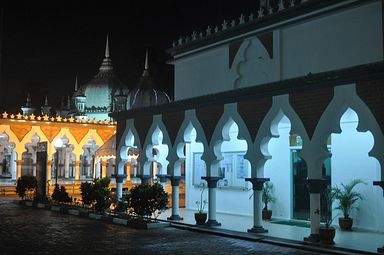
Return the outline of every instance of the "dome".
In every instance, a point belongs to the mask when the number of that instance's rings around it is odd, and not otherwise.
[[[146,54],[145,67],[144,71],[136,88],[129,93],[129,108],[136,108],[162,104],[171,102],[171,100],[167,93],[161,90],[156,88],[155,80],[151,73],[149,69],[148,62],[148,51]]]
[[[113,107],[113,99],[115,95],[121,93],[121,92],[125,95],[127,95],[129,91],[127,86],[120,81],[113,71],[113,67],[109,52],[108,37],[107,38],[106,45],[105,56],[99,70],[98,74],[91,80],[83,85],[74,93],[74,97],[79,99],[83,98],[85,104],[82,112],[108,112],[112,111]]]

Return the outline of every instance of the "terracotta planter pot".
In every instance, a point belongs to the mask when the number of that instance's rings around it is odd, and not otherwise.
[[[207,213],[195,213],[195,217],[196,223],[197,225],[201,225],[205,224],[205,223],[207,219]]]
[[[272,210],[262,210],[262,220],[271,220],[272,212]]]
[[[319,232],[320,242],[323,244],[334,244],[334,242],[333,240],[335,236],[335,228],[331,227],[327,228],[325,227],[321,227],[319,228]]]
[[[339,225],[341,230],[346,231],[352,231],[353,219],[351,218],[339,218]]]

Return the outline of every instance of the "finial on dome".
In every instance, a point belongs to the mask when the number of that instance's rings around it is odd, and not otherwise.
[[[148,58],[148,49],[146,49],[146,53],[145,64],[145,70],[148,70],[149,69]]]
[[[76,74],[75,83],[75,93],[78,89],[78,77]]]
[[[31,106],[31,101],[30,94],[28,91],[26,102],[26,106],[29,107]]]
[[[46,95],[45,100],[44,106],[48,106],[48,97]]]
[[[108,58],[110,57],[109,48],[109,42],[108,35],[107,33],[106,42],[105,57]]]

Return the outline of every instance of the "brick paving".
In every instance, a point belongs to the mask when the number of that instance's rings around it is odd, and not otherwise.
[[[193,255],[214,254],[226,255],[241,254],[276,254],[280,255],[291,254],[324,254],[264,243],[242,240],[169,227],[160,229],[144,230],[138,230],[127,227],[54,212],[48,210],[23,207],[13,202],[14,198],[7,198],[1,197],[0,202],[0,255],[15,254],[137,254],[189,254]]]

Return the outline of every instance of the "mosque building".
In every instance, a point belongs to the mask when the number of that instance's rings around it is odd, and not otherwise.
[[[261,190],[264,182],[268,181],[274,185],[276,201],[270,205],[274,218],[282,220],[307,220],[311,223],[306,240],[318,241],[321,214],[337,215],[337,210],[321,211],[320,195],[326,183],[339,186],[360,178],[364,183],[355,188],[364,198],[359,205],[360,210],[352,211],[355,227],[384,233],[384,224],[381,217],[384,206],[383,195],[384,167],[383,32],[383,1],[308,1],[282,1],[260,1],[260,9],[248,15],[241,14],[238,19],[226,20],[221,24],[180,37],[168,51],[173,58],[175,85],[175,101],[168,104],[110,113],[117,122],[116,159],[117,175],[125,176],[125,167],[130,161],[129,152],[134,149],[139,152],[137,176],[143,182],[163,176],[163,183],[170,179],[172,187],[172,212],[169,219],[180,220],[179,203],[180,180],[185,180],[185,210],[196,210],[196,203],[200,203],[201,185],[206,187],[203,199],[208,199],[208,226],[220,226],[223,220],[216,213],[252,216],[254,225],[249,227],[249,232],[267,232],[262,223]],[[122,182],[117,182],[117,193],[121,196]],[[157,162],[159,169],[154,169],[152,162]]]
[[[144,71],[136,87],[130,92],[127,86],[121,82],[114,72],[109,48],[108,35],[107,37],[104,58],[97,74],[88,82],[79,87],[76,77],[75,90],[72,96],[67,98],[65,103],[54,113],[46,97],[40,109],[32,107],[32,99],[28,93],[25,105],[21,107],[21,113],[11,114],[4,112],[0,121],[0,189],[4,191],[9,190],[14,192],[14,185],[17,178],[24,175],[37,175],[36,153],[40,142],[47,142],[47,174],[46,179],[48,184],[54,184],[56,179],[63,184],[79,184],[83,181],[89,181],[95,178],[107,176],[112,177],[112,184],[114,181],[116,148],[115,144],[116,122],[107,115],[114,111],[120,111],[155,104],[170,102],[170,97],[164,92],[156,88],[155,80],[149,69],[148,52],[146,53]]]

